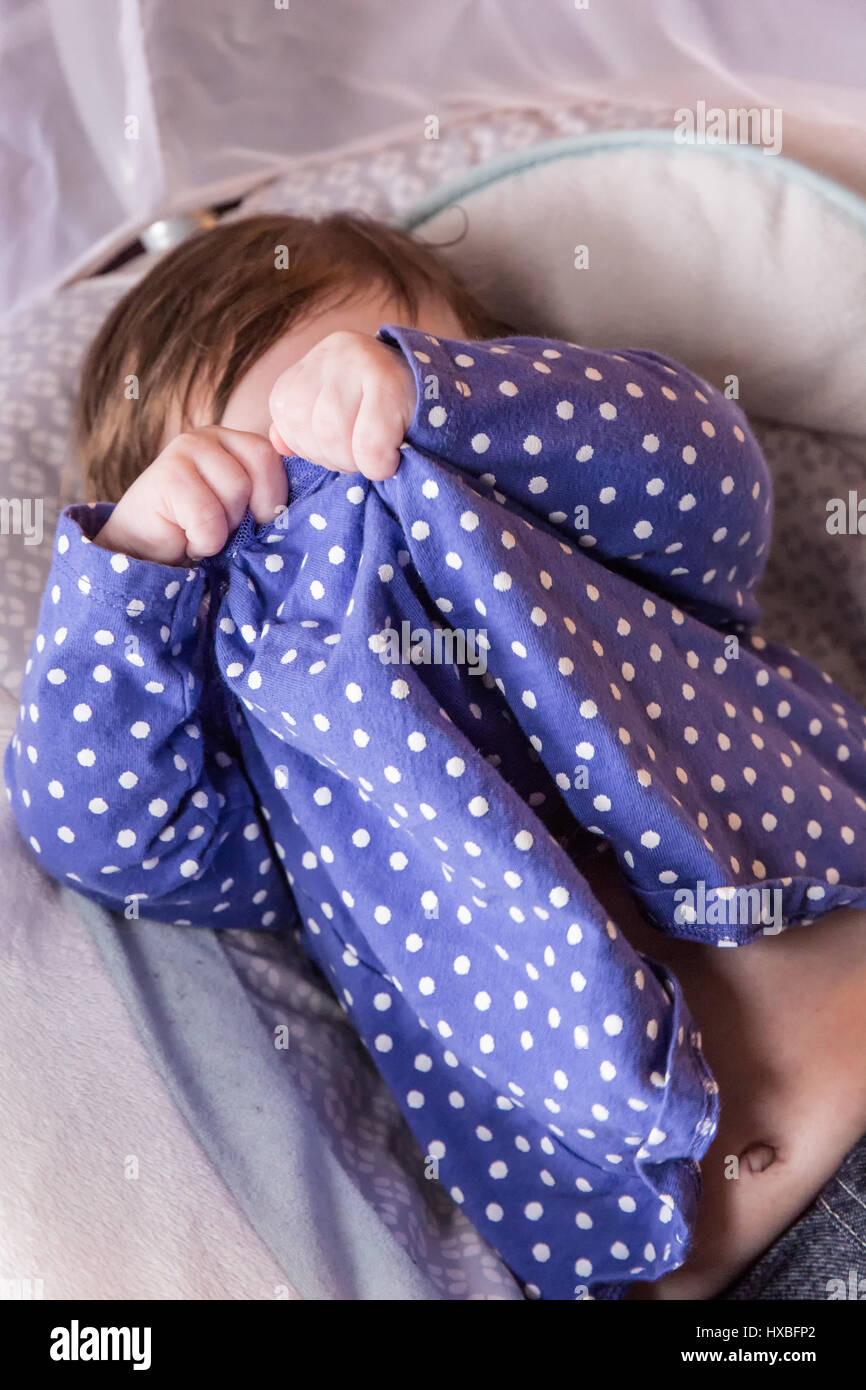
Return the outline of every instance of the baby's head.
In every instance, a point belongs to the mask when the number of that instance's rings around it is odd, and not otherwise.
[[[83,471],[87,500],[116,502],[172,438],[183,431],[211,424],[269,434],[268,396],[277,377],[322,338],[339,328],[374,333],[384,321],[416,326],[443,337],[474,339],[508,336],[514,329],[486,312],[436,249],[366,215],[340,212],[319,220],[275,214],[255,215],[194,234],[163,257],[117,304],[92,344],[84,363],[76,413],[76,446]]]

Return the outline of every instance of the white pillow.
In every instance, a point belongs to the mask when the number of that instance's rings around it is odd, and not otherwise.
[[[449,241],[466,226],[466,236],[447,252],[457,270],[482,291],[493,309],[529,332],[576,340],[589,346],[652,348],[680,360],[721,389],[731,373],[739,378],[739,402],[746,412],[815,429],[866,436],[866,201],[783,156],[763,155],[756,147],[675,145],[669,132],[639,131],[574,137],[538,146],[475,169],[416,208],[407,223],[416,234],[435,243]],[[575,269],[575,247],[587,247],[589,268]]]

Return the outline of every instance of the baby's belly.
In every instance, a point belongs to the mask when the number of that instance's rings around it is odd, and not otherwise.
[[[602,854],[579,865],[632,946],[665,965],[677,978],[702,1037],[704,1053],[720,1087],[721,1117],[718,1131],[702,1163],[703,1192],[693,1243],[684,1266],[652,1284],[634,1284],[630,1298],[711,1299],[738,1278],[813,1200],[866,1129],[866,911],[835,910],[810,926],[791,928],[777,936],[766,936],[742,948],[719,948],[665,936],[644,923],[610,853]]]

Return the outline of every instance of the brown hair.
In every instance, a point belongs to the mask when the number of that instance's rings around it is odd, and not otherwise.
[[[106,319],[85,358],[75,414],[75,444],[83,471],[87,501],[116,501],[161,451],[168,410],[179,409],[181,431],[189,427],[191,400],[210,392],[214,422],[219,421],[234,388],[244,374],[284,332],[314,312],[337,307],[376,285],[394,296],[413,320],[425,291],[444,297],[471,339],[511,336],[514,327],[489,315],[435,248],[363,213],[338,212],[319,219],[271,213],[251,216],[197,232],[162,257],[120,300]],[[138,396],[130,401],[124,384],[129,376],[138,378]]]

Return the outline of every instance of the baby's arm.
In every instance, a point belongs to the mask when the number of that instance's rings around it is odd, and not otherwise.
[[[24,679],[17,728],[5,755],[5,775],[13,812],[24,837],[48,873],[110,909],[171,922],[216,927],[279,928],[295,920],[295,908],[281,868],[272,855],[267,826],[238,760],[223,686],[208,669],[206,575],[201,567],[179,568],[120,554],[89,542],[112,513],[109,504],[68,507],[59,520],[52,566]]]
[[[436,339],[420,330],[388,324],[379,328],[381,340],[401,350],[416,376],[417,408],[405,438],[416,449],[475,476],[562,531],[566,537],[621,572],[686,607],[699,605],[706,620],[722,624],[755,621],[752,593],[764,567],[770,531],[771,482],[763,457],[740,408],[679,364],[647,350],[600,351],[549,339],[523,337],[489,342]]]

